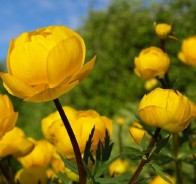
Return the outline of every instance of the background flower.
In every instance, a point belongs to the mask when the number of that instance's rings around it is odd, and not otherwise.
[[[15,125],[18,117],[18,113],[13,111],[15,110],[14,109],[12,103],[7,95],[4,95],[0,94],[0,140],[2,137],[6,132],[11,130]]]
[[[180,93],[180,92],[169,89],[165,89],[157,88],[156,89],[152,91],[148,94],[144,96],[140,102],[138,110],[139,111],[139,115],[142,121],[151,126],[162,128],[170,132],[178,132],[184,130],[188,125],[192,117],[191,106],[189,99],[185,96]]]
[[[162,77],[164,76],[168,69],[170,64],[170,60],[167,54],[157,47],[151,47],[144,49],[140,52],[138,57],[135,57],[134,61],[135,63],[135,67],[134,72],[140,77],[146,79],[148,79],[156,77]]]
[[[155,27],[155,31],[158,36],[162,39],[163,39],[167,38],[170,33],[171,33],[172,27],[170,24],[162,23],[158,23],[160,24],[156,24]]]
[[[184,40],[183,39],[181,50],[181,52],[179,52],[178,57],[182,62],[189,65],[196,66],[196,36],[192,36],[188,38]]]

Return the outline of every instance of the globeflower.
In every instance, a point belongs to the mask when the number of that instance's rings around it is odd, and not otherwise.
[[[84,61],[86,52],[84,41],[80,35],[68,28],[63,26],[48,26],[50,27],[41,28],[31,32],[24,32],[15,39],[11,40],[7,58],[7,63],[8,73],[0,73],[5,87],[9,93],[26,101],[36,102],[40,102],[52,100],[67,92],[77,85],[80,81],[88,75],[92,68],[95,61],[95,56],[91,61],[84,65]]]
[[[63,108],[67,116],[74,133],[76,137],[80,150],[81,154],[83,154],[84,153],[85,145],[94,126],[95,128],[94,134],[92,140],[92,145],[91,147],[92,151],[95,151],[97,147],[99,141],[103,142],[104,140],[106,130],[107,130],[111,138],[112,132],[112,121],[108,118],[104,116],[100,116],[97,112],[93,110],[81,111],[76,111],[75,109],[65,106]],[[47,138],[56,146],[58,152],[62,154],[67,158],[74,158],[74,155],[73,148],[68,135],[64,128],[63,129],[64,125],[60,117],[57,113],[52,113],[54,114],[50,115],[42,120],[42,129],[45,136]],[[56,118],[53,117],[56,116]],[[53,116],[52,118],[50,117]]]
[[[163,179],[159,176],[158,175],[156,176],[151,180],[149,184],[168,184],[168,182]],[[174,178],[168,175],[165,176],[173,183],[171,184],[175,184],[175,182]]]
[[[11,155],[16,157],[23,156],[29,153],[34,147],[34,143],[27,138],[24,133],[23,130],[17,127],[14,127],[13,129],[6,133],[0,141],[0,158],[2,158]]]
[[[134,121],[129,128],[129,131],[135,142],[139,144],[142,140],[145,134],[147,134],[147,133],[141,124],[140,124],[136,121]]]
[[[152,46],[153,47],[151,47],[144,49],[140,52],[138,57],[135,57],[134,61],[135,63],[135,67],[134,72],[140,77],[146,79],[150,79],[156,77],[163,78],[168,69],[170,64],[170,60],[167,54],[160,49],[160,48]]]
[[[189,65],[196,66],[196,36],[192,36],[186,39],[182,42],[181,50],[178,55],[178,58],[184,63]]]
[[[13,111],[15,110],[14,109],[11,101],[7,95],[0,94],[0,139],[2,138],[4,134],[12,129],[15,125],[18,118],[18,113]]]
[[[156,24],[155,27],[155,31],[158,36],[162,39],[164,39],[168,37],[172,30],[172,26],[170,24],[162,23],[158,23],[160,24]]]
[[[180,92],[169,89],[165,89],[157,88],[156,89],[152,91],[148,94],[144,96],[140,102],[138,110],[139,114],[139,116],[143,122],[149,125],[149,126],[158,127],[167,130],[168,132],[175,133],[182,131],[188,126],[192,117],[191,105],[189,99],[185,96],[180,93]]]

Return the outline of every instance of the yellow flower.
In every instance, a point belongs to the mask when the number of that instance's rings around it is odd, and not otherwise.
[[[156,176],[151,180],[149,184],[168,184],[168,182],[163,179],[159,176],[158,175]],[[175,182],[174,178],[168,175],[165,176],[173,183],[171,184],[175,184]]]
[[[135,120],[129,128],[129,131],[131,135],[135,141],[135,142],[139,144],[144,136],[146,132],[143,128],[143,126],[137,122]]]
[[[196,103],[192,101],[190,101],[191,107],[191,113],[193,118],[196,118]]]
[[[92,150],[95,150],[99,141],[99,140],[103,142],[104,140],[106,128],[108,131],[111,138],[112,132],[112,121],[106,117],[104,116],[100,116],[97,112],[93,110],[81,111],[72,110],[68,107],[64,107],[64,110],[67,116],[75,135],[78,142],[81,153],[83,153],[85,148],[86,143],[93,128],[95,125],[95,128],[92,145]],[[68,158],[73,158],[74,156],[73,148],[68,135],[64,127],[64,125],[62,121],[59,116],[56,118],[47,118],[51,116],[50,114],[49,116],[43,119],[42,122],[42,127],[45,127],[45,123],[48,128],[44,130],[45,132],[46,138],[49,138],[54,144],[57,148],[58,151]],[[58,115],[55,113],[53,113],[53,116]],[[52,120],[57,119],[54,121]],[[75,116],[74,114],[75,111]]]
[[[144,96],[140,102],[138,112],[139,110],[139,115],[142,121],[151,126],[162,128],[170,132],[176,133],[177,132],[184,130],[188,125],[192,117],[191,111],[191,107],[190,102],[187,97],[181,94],[180,92],[169,89],[165,89],[157,88],[156,89],[152,91],[148,94]]]
[[[53,155],[55,151],[55,150],[54,146],[47,141],[45,140],[38,140],[40,141],[31,140],[34,141],[35,146],[33,150],[27,155],[23,157],[19,157],[18,160],[20,161],[24,168],[29,169],[33,168],[34,167],[38,167],[42,168],[47,167],[50,163]]]
[[[28,140],[25,136],[24,132],[20,128],[16,127],[14,127],[11,131],[7,132],[0,141],[0,158],[5,157],[9,155],[12,155],[16,157],[23,156],[29,153],[34,147],[34,145],[32,141]]]
[[[46,184],[47,179],[47,175],[46,170],[45,168],[36,167],[32,167],[34,168],[28,169],[23,168],[18,171],[15,176],[15,181],[19,181],[20,184],[38,184],[38,183],[42,184]]]
[[[155,31],[158,36],[162,39],[163,39],[167,38],[169,34],[170,34],[172,30],[172,26],[169,24],[163,23],[159,23],[161,24],[156,24],[155,27]]]
[[[120,116],[116,118],[116,121],[118,125],[123,126],[125,124],[125,120],[126,121],[124,116]]]
[[[27,32],[23,33],[14,40],[11,41],[8,53],[7,62],[8,73],[1,73],[5,88],[7,89],[9,93],[25,100],[25,101],[40,102],[52,100],[67,92],[77,85],[80,81],[88,75],[92,68],[95,60],[95,57],[88,63],[84,65],[85,55],[86,51],[84,42],[80,35],[68,28],[63,26],[48,26],[50,27],[41,28],[31,32]]]
[[[152,46],[153,47],[151,47],[144,49],[140,52],[138,57],[135,57],[134,63],[135,61],[135,67],[134,72],[140,77],[146,79],[148,79],[156,77],[160,77],[160,78],[164,76],[168,69],[170,64],[170,60],[167,54],[165,53],[160,49]]]
[[[18,117],[18,113],[13,111],[15,110],[14,109],[12,103],[7,95],[4,95],[0,94],[0,140],[4,134],[12,129],[15,125]]]
[[[157,87],[158,81],[156,78],[151,78],[153,79],[147,79],[149,80],[145,81],[144,88],[149,91],[150,90],[152,90],[156,85]]]
[[[179,52],[178,57],[182,62],[189,65],[196,66],[196,36],[192,36],[186,39],[182,42],[181,52]]]
[[[129,162],[126,160],[120,159],[118,159],[114,161],[109,167],[109,172],[110,176],[118,176],[128,171],[129,171],[130,167],[129,166]]]

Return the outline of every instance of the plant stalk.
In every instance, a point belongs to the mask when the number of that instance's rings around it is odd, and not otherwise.
[[[82,184],[86,184],[86,171],[84,165],[82,161],[82,158],[78,143],[75,136],[71,126],[63,109],[58,99],[55,99],[53,100],[58,111],[64,124],[66,130],[68,134],[73,147],[74,152],[78,168],[79,178],[79,183]]]
[[[136,181],[140,174],[142,170],[145,165],[146,164],[150,161],[149,159],[150,153],[152,150],[154,146],[158,139],[159,134],[161,130],[160,128],[156,128],[155,133],[154,133],[152,138],[147,148],[147,152],[143,157],[141,160],[139,165],[135,172],[131,178],[129,182],[129,184],[135,184]]]

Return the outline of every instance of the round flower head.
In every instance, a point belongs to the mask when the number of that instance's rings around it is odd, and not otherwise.
[[[186,97],[179,92],[170,89],[166,89],[156,88],[156,89],[152,91],[148,94],[144,96],[140,102],[138,112],[139,110],[139,115],[142,121],[150,126],[158,127],[166,130],[170,132],[175,133],[182,131],[189,125],[189,123],[192,118],[191,106],[190,102],[187,97]]]
[[[63,107],[77,140],[80,150],[83,155],[85,147],[85,145],[94,126],[95,128],[94,134],[92,140],[92,145],[91,147],[92,151],[96,149],[99,141],[104,141],[105,134],[106,130],[107,130],[111,138],[112,132],[112,121],[108,118],[104,116],[100,116],[97,112],[93,110],[81,111],[76,111],[75,109],[68,107]],[[52,117],[56,115],[56,119],[55,117],[51,118],[51,115],[50,115],[42,120],[42,129],[46,138],[48,139],[56,146],[57,150],[67,158],[73,158],[74,156],[73,148],[68,135],[64,128],[63,122],[62,121],[60,117],[57,113],[53,113]]]
[[[13,111],[15,110],[14,109],[12,103],[7,95],[4,95],[0,94],[0,140],[4,134],[12,129],[15,125],[18,118],[18,113]]]
[[[155,27],[155,31],[158,36],[162,39],[163,39],[167,38],[169,34],[170,34],[172,30],[172,26],[169,24],[163,23],[159,23],[161,24],[156,24]]]
[[[31,32],[27,32],[23,33],[15,39],[11,41],[7,58],[7,63],[8,73],[1,73],[1,78],[3,79],[4,85],[10,94],[28,101],[37,102],[47,101],[52,100],[67,92],[77,85],[80,81],[88,75],[92,68],[95,60],[95,57],[88,63],[84,65],[84,61],[86,52],[84,41],[80,35],[68,28],[63,26],[48,26],[50,27],[41,28]]]
[[[150,48],[143,49],[140,53],[138,57],[135,57],[134,63],[135,61],[135,67],[134,72],[140,77],[146,79],[148,79],[156,77],[160,77],[160,78],[164,76],[168,69],[170,64],[170,60],[167,54],[165,53],[160,49],[156,47],[148,47]]]
[[[178,57],[182,62],[189,65],[196,66],[196,36],[192,36],[186,39],[182,42],[181,52],[179,52]]]

